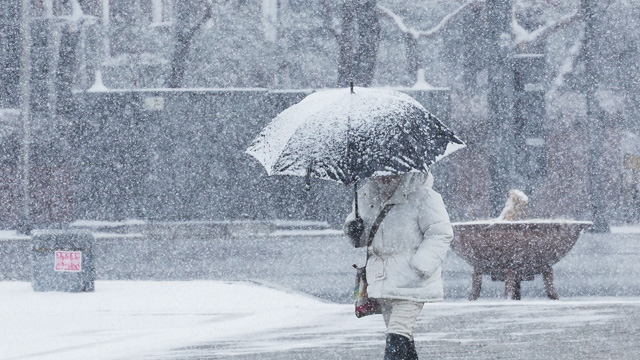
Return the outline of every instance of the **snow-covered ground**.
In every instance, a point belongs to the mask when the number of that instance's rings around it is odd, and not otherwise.
[[[337,231],[315,227],[306,233],[295,224],[283,227],[273,236],[206,240],[200,239],[165,240],[150,239],[137,233],[137,224],[130,224],[130,232],[116,232],[121,224],[100,224],[93,234],[105,233],[96,249],[98,279],[95,293],[34,292],[28,282],[0,281],[0,360],[19,359],[262,359],[380,359],[384,350],[384,324],[379,316],[356,319],[348,297],[354,270],[348,265],[362,261],[363,252],[351,248]],[[480,300],[473,302],[465,300],[469,292],[471,267],[451,252],[444,263],[445,302],[427,305],[417,321],[416,342],[421,358],[456,359],[636,359],[640,349],[640,269],[637,259],[640,254],[640,226],[613,227],[611,234],[583,234],[572,251],[554,267],[560,301],[546,300],[541,279],[523,283],[523,301],[503,300],[504,283],[491,281],[486,275]],[[4,250],[3,264],[7,278],[28,280],[28,238],[8,231],[0,231],[0,244]],[[93,228],[96,224],[76,224]],[[324,301],[309,294],[333,301]]]
[[[233,342],[245,339],[256,340],[243,344],[244,348],[221,350],[219,354],[287,350],[294,345],[264,341],[269,334],[279,335],[305,328],[317,333],[330,333],[333,328],[360,330],[368,328],[381,330],[380,323],[369,319],[354,321],[350,306],[327,303],[306,295],[245,282],[190,281],[184,282],[151,282],[99,281],[95,293],[34,292],[27,282],[0,282],[0,359],[132,359],[161,356],[175,349],[214,342]],[[297,343],[294,347],[328,345],[335,342],[348,342],[349,338],[328,336],[323,339],[316,339],[311,343]]]
[[[384,345],[384,325],[380,316],[355,319],[352,305],[328,303],[299,293],[255,283],[210,281],[162,282],[130,281],[98,281],[95,293],[35,293],[27,282],[0,282],[0,359],[192,359],[196,358],[275,359],[358,359],[381,358]],[[516,358],[596,359],[623,358],[633,359],[640,346],[637,341],[640,336],[640,298],[577,298],[555,301],[540,299],[517,302],[497,299],[472,302],[459,300],[427,305],[419,319],[415,338],[419,352],[442,358],[490,359],[512,355]]]

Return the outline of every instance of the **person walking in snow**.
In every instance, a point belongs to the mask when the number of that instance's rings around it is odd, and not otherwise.
[[[385,360],[404,359],[418,359],[413,338],[413,331],[417,318],[425,303],[443,301],[443,284],[441,276],[441,264],[446,254],[453,236],[452,226],[440,194],[432,189],[433,178],[430,173],[413,172],[404,174],[369,178],[358,191],[358,200],[361,218],[357,219],[354,210],[346,219],[343,230],[355,247],[366,247],[370,230],[384,207],[388,208],[370,244],[367,248],[368,260],[366,267],[367,289],[369,297],[377,299],[381,306],[382,313],[386,326],[386,337]]]

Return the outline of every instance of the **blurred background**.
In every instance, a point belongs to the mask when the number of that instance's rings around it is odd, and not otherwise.
[[[519,188],[530,197],[527,216],[539,218],[570,218],[595,221],[594,231],[607,232],[610,225],[634,224],[639,221],[640,91],[640,5],[630,1],[560,0],[315,0],[2,0],[0,7],[0,225],[10,229],[27,220],[38,228],[81,220],[119,221],[129,219],[158,221],[305,220],[328,222],[333,229],[340,226],[350,207],[348,189],[340,185],[316,181],[308,193],[299,178],[268,178],[262,168],[243,151],[269,120],[316,89],[346,87],[350,79],[360,86],[395,88],[416,98],[465,140],[469,146],[434,166],[435,188],[442,193],[453,221],[495,217],[503,207],[508,189]]]

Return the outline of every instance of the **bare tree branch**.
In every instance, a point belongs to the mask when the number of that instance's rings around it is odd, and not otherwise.
[[[428,30],[424,31],[408,27],[400,16],[396,14],[390,9],[380,5],[377,7],[380,15],[394,23],[398,29],[404,34],[410,35],[415,39],[430,38],[441,32],[446,26],[450,22],[460,13],[467,8],[479,6],[485,0],[469,0],[452,12],[441,19],[437,25]],[[531,32],[529,32],[517,23],[514,16],[512,27],[515,35],[514,46],[533,44],[546,40],[552,34],[573,24],[582,19],[582,15],[581,11],[577,11],[564,16],[557,21],[543,26]]]
[[[410,34],[412,31],[412,29],[409,29],[404,23],[402,18],[396,14],[391,10],[383,6],[379,5],[378,6],[377,8],[379,13],[382,17],[385,17],[395,23],[397,27],[402,33],[406,34]]]
[[[451,13],[442,18],[439,24],[432,28],[426,31],[418,31],[417,34],[419,38],[428,38],[433,36],[439,32],[453,19],[460,13],[464,10],[468,8],[472,5],[478,2],[478,0],[471,0],[461,6]]]
[[[321,4],[324,11],[322,12],[326,28],[331,32],[335,39],[339,42],[341,41],[341,34],[342,32],[340,26],[340,22],[334,17],[332,9],[327,0],[321,0]]]
[[[581,10],[564,16],[555,22],[547,24],[531,32],[529,32],[517,23],[517,20],[513,16],[512,25],[513,31],[515,35],[514,45],[520,47],[539,43],[547,39],[550,35],[575,23],[583,18]]]
[[[558,89],[564,85],[564,80],[566,75],[571,73],[575,68],[574,64],[579,58],[581,54],[584,37],[584,30],[581,30],[579,34],[573,44],[569,50],[569,53],[558,70],[557,74],[551,84],[551,87],[548,92],[548,95],[552,97],[557,93]]]
[[[176,43],[171,63],[170,73],[168,77],[165,81],[165,86],[172,88],[176,88],[180,87],[187,65],[186,59],[192,39],[195,35],[206,22],[211,19],[213,14],[211,1],[205,0],[200,2],[204,7],[204,14],[194,26],[190,27],[186,27],[187,24],[179,24],[180,27],[185,26],[185,27],[179,30],[176,35]]]
[[[409,28],[404,22],[402,18],[389,9],[380,5],[377,7],[379,14],[395,23],[397,27],[402,33],[410,35],[416,40],[423,38],[429,38],[434,36],[444,29],[447,24],[461,12],[471,6],[484,1],[480,0],[470,0],[465,3],[449,14],[442,18],[440,22],[437,25],[430,29],[425,31]]]

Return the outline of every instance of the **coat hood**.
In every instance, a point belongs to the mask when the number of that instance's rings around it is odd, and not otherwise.
[[[404,203],[411,193],[422,187],[432,188],[433,182],[433,177],[429,171],[429,173],[419,172],[411,172],[398,175],[402,177],[392,196],[384,203],[386,204],[395,203],[393,204]],[[379,179],[375,177],[367,180],[363,186],[358,190],[374,194],[380,191],[378,180]]]

